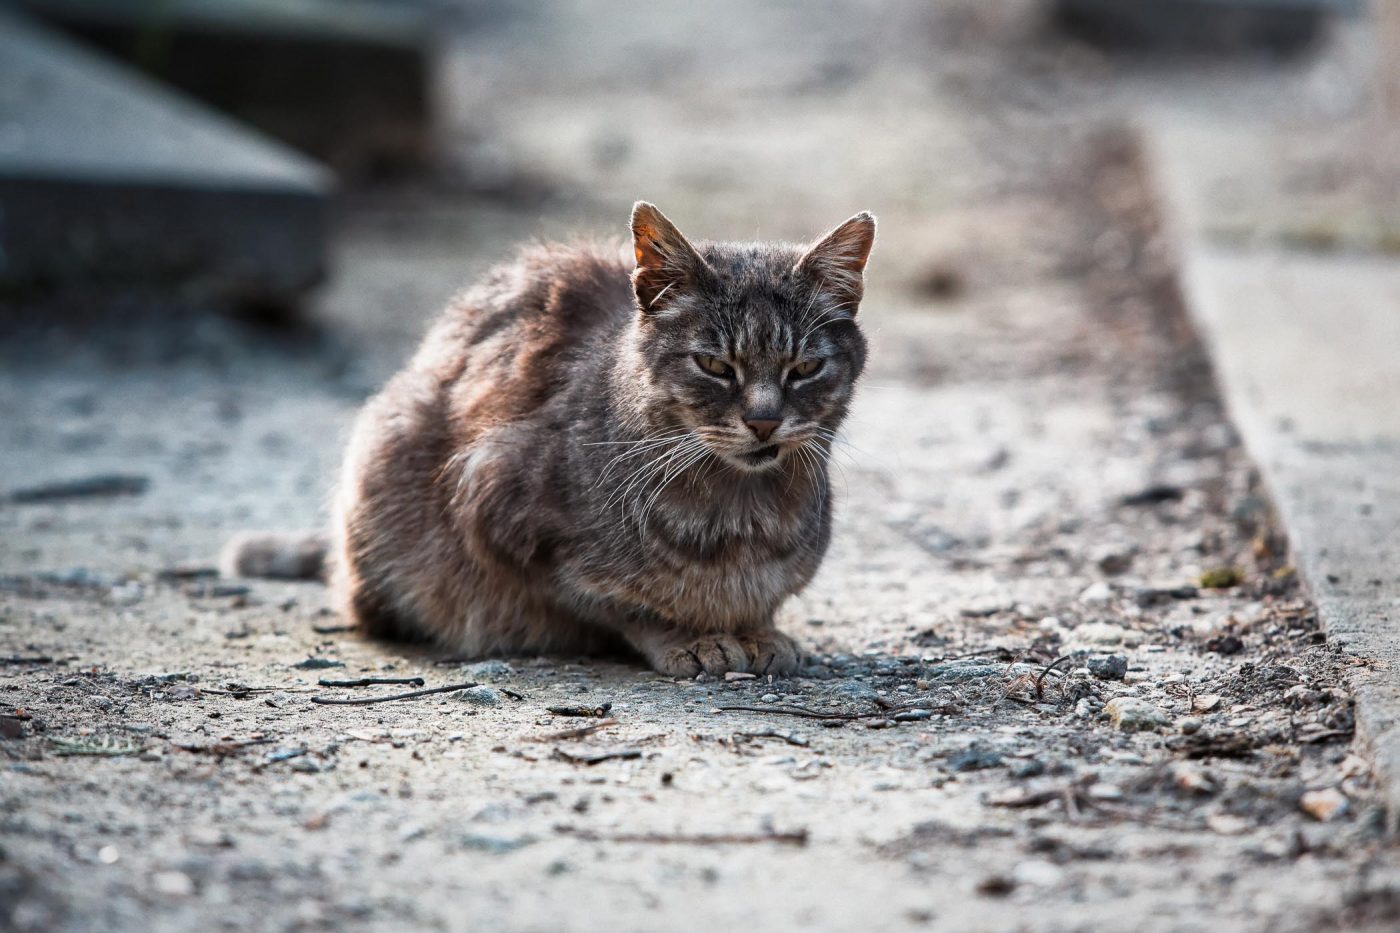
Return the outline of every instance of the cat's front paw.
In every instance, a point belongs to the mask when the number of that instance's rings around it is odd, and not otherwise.
[[[674,677],[693,678],[702,672],[717,677],[732,672],[785,676],[796,672],[801,658],[801,650],[793,639],[774,629],[738,635],[718,634],[695,637],[668,645],[651,656],[652,665],[660,672]]]
[[[794,639],[775,629],[771,629],[762,632],[740,636],[740,641],[750,661],[750,672],[761,675],[790,676],[798,671],[803,655],[801,648]]]

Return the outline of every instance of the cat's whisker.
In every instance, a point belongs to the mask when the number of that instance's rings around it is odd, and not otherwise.
[[[610,459],[600,472],[598,477],[591,488],[596,488],[604,482],[607,476],[616,465],[624,460],[652,451],[684,438],[690,432],[683,432],[676,435],[668,435],[662,438],[655,438],[645,441],[645,445],[619,454]]]
[[[708,450],[704,447],[694,452],[686,459],[672,472],[666,475],[660,485],[648,501],[637,521],[639,525],[644,528],[648,516],[668,486],[677,478],[707,456]]]
[[[619,503],[626,501],[628,494],[651,474],[656,466],[677,455],[680,451],[688,448],[699,439],[682,440],[673,446],[664,449],[659,453],[644,462],[619,482],[619,489],[607,498],[603,506],[605,510]]]
[[[674,463],[698,449],[705,450],[705,444],[698,438],[692,438],[661,454],[646,463],[631,475],[617,495],[610,497],[607,505],[616,504],[626,504],[634,491],[645,487],[649,479],[665,471]]]

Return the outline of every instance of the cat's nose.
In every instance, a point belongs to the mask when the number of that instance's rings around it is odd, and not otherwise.
[[[783,419],[779,416],[745,416],[744,422],[760,441],[766,441],[781,424]]]

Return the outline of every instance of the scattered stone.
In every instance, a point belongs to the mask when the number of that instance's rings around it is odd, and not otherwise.
[[[1192,702],[1192,711],[1198,713],[1206,713],[1218,708],[1222,701],[1221,695],[1207,694],[1195,696]]]
[[[779,702],[779,696],[772,693],[765,694],[760,698],[761,702],[770,704]]]
[[[1171,717],[1163,710],[1151,703],[1134,697],[1118,697],[1109,701],[1104,708],[1114,728],[1125,732],[1154,731],[1171,725]]]
[[[1221,567],[1208,570],[1202,573],[1198,581],[1200,587],[1204,589],[1228,589],[1239,585],[1244,579],[1244,573],[1237,567]]]
[[[1097,555],[1095,561],[1096,565],[1101,572],[1108,576],[1118,576],[1130,570],[1134,559],[1134,554],[1130,551],[1108,550]]]
[[[934,713],[930,710],[924,709],[912,709],[903,711],[896,713],[893,717],[894,721],[899,722],[913,722],[931,719]]]
[[[1137,588],[1134,592],[1134,600],[1139,607],[1147,608],[1171,601],[1193,599],[1199,596],[1199,591],[1197,587],[1190,585],[1163,587],[1146,586]]]
[[[468,689],[459,691],[453,695],[458,699],[477,706],[490,707],[501,706],[505,702],[502,694],[494,688],[484,685],[479,685]]]
[[[1179,724],[1180,731],[1185,735],[1191,735],[1197,733],[1203,726],[1203,722],[1199,718],[1193,717],[1186,717]]]
[[[315,657],[309,657],[306,659],[291,666],[294,668],[302,670],[320,670],[334,668],[343,668],[346,666],[344,662],[327,658]]]
[[[1168,484],[1153,484],[1139,491],[1122,496],[1119,501],[1123,506],[1147,506],[1179,501],[1184,497],[1184,490],[1179,486]]]
[[[956,773],[987,769],[997,767],[1003,764],[1003,757],[1001,753],[975,743],[967,749],[951,757],[948,761],[948,769]]]
[[[867,684],[857,681],[846,681],[833,688],[832,693],[836,696],[846,699],[867,702],[875,702],[879,696],[875,689]]]
[[[1045,762],[1037,757],[1015,763],[1010,769],[1010,775],[1016,779],[1026,779],[1041,776],[1047,770]]]
[[[975,890],[980,895],[988,897],[1005,897],[1012,893],[1016,886],[1015,880],[1004,875],[994,874],[981,879],[977,884]]]
[[[1233,836],[1247,832],[1250,827],[1248,821],[1241,817],[1223,813],[1215,813],[1206,817],[1206,824],[1210,829],[1220,835]]]
[[[0,739],[13,740],[24,738],[28,736],[30,731],[28,720],[15,715],[0,715]]]
[[[1171,774],[1173,783],[1178,789],[1191,793],[1205,796],[1216,793],[1219,788],[1218,783],[1205,771],[1187,762],[1176,762],[1171,767]]]
[[[1086,665],[1091,675],[1102,680],[1123,680],[1128,670],[1128,663],[1127,658],[1121,655],[1108,655],[1089,659]]]
[[[155,874],[152,878],[152,888],[159,894],[172,897],[184,897],[192,895],[195,890],[194,882],[187,874],[177,871],[163,871]]]
[[[1206,651],[1223,655],[1234,655],[1242,653],[1245,648],[1244,642],[1237,635],[1227,634],[1213,637],[1207,640],[1203,646]]]
[[[534,837],[526,835],[514,838],[508,838],[475,834],[468,834],[462,838],[462,846],[467,849],[495,855],[505,854],[528,846],[537,841]]]
[[[1017,863],[1012,872],[1012,878],[1016,884],[1022,884],[1034,887],[1050,887],[1059,883],[1064,878],[1064,870],[1058,866],[1048,861],[1037,859],[1032,859]]]
[[[1345,813],[1349,806],[1348,798],[1335,788],[1307,791],[1299,798],[1299,808],[1305,813],[1319,822],[1327,822]]]
[[[513,668],[506,662],[495,659],[478,662],[468,666],[464,671],[466,678],[475,681],[492,681],[512,676],[514,672]]]
[[[1114,597],[1113,587],[1102,581],[1098,581],[1085,588],[1079,595],[1079,601],[1086,605],[1103,605],[1112,601]]]

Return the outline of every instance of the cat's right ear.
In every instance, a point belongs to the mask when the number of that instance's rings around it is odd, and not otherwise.
[[[630,220],[637,266],[631,278],[641,310],[647,313],[661,309],[668,293],[673,295],[683,290],[707,269],[705,262],[675,226],[652,204],[639,201],[634,206]]]

